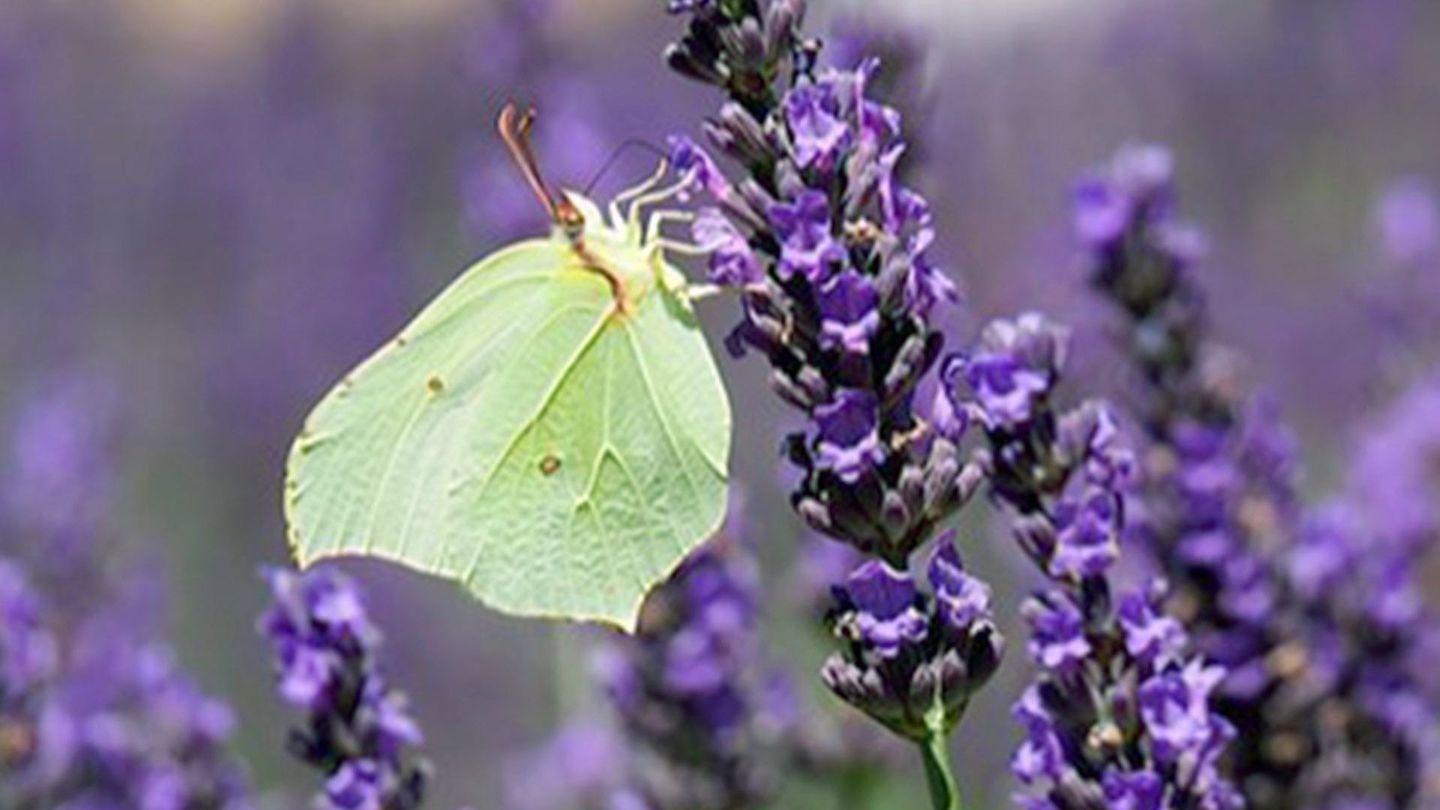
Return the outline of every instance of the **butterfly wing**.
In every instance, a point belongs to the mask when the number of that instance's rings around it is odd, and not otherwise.
[[[286,508],[291,546],[300,563],[342,554],[375,555],[460,582],[479,599],[508,614],[599,620],[633,628],[643,595],[720,525],[724,515],[730,427],[729,406],[710,352],[688,306],[657,286],[623,314],[613,312],[611,287],[600,274],[584,269],[563,241],[525,242],[486,259],[463,274],[391,342],[353,371],[317,405],[292,448],[287,469]]]

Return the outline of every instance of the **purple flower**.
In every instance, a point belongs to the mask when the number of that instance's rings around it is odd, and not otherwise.
[[[1067,414],[1060,420],[1057,441],[1070,453],[1084,457],[1084,474],[1086,482],[1093,487],[1121,491],[1133,484],[1137,476],[1135,455],[1127,442],[1123,440],[1120,428],[1111,409],[1103,404],[1090,402]]]
[[[1182,669],[1168,669],[1140,685],[1139,706],[1141,717],[1156,746],[1156,754],[1163,763],[1175,763],[1183,756],[1207,757],[1214,749],[1216,740],[1228,734],[1224,721],[1209,710],[1210,695],[1224,677],[1224,669],[1193,660]]]
[[[1095,180],[1088,180],[1081,183],[1074,193],[1074,219],[1076,235],[1082,243],[1093,249],[1107,248],[1122,237],[1129,223],[1131,212],[1129,200],[1106,182]]]
[[[1125,342],[1142,387],[1138,422],[1148,429],[1154,466],[1142,492],[1148,526],[1136,535],[1177,588],[1177,602],[1188,606],[1193,624],[1188,628],[1204,655],[1230,669],[1222,686],[1214,687],[1219,675],[1192,662],[1181,675],[1163,654],[1154,661],[1167,669],[1147,683],[1144,716],[1160,753],[1184,761],[1198,783],[1210,784],[1213,804],[1227,807],[1237,796],[1213,775],[1214,751],[1230,734],[1217,714],[1208,727],[1203,695],[1211,694],[1245,743],[1234,748],[1232,767],[1255,802],[1267,806],[1321,806],[1335,797],[1325,787],[1335,769],[1321,755],[1300,764],[1272,759],[1273,746],[1298,743],[1312,751],[1328,750],[1349,768],[1396,775],[1394,787],[1382,776],[1364,789],[1397,798],[1414,779],[1382,763],[1421,761],[1394,738],[1363,731],[1370,722],[1348,685],[1369,682],[1359,672],[1388,657],[1360,639],[1375,634],[1365,586],[1350,588],[1378,571],[1362,560],[1377,558],[1372,545],[1358,556],[1345,521],[1316,521],[1296,532],[1295,442],[1268,406],[1247,404],[1205,359],[1220,354],[1208,330],[1204,294],[1188,269],[1203,250],[1203,238],[1176,217],[1172,159],[1162,151],[1129,149],[1118,155],[1107,174],[1092,181],[1117,200],[1125,249],[1087,239],[1090,279],[1129,319]],[[1146,656],[1170,631],[1137,596],[1121,604],[1128,649]],[[1077,219],[1102,218],[1094,197],[1077,207]],[[1347,717],[1346,730],[1337,733],[1327,718],[1335,711]],[[1403,594],[1404,588],[1383,587],[1377,592]]]
[[[397,759],[403,757],[406,748],[421,745],[424,741],[424,735],[411,713],[408,699],[404,693],[390,689],[379,677],[373,677],[367,682],[361,704],[372,714],[377,748],[386,758]]]
[[[502,806],[508,810],[566,810],[570,808],[591,807],[618,810],[617,800],[635,801],[626,779],[632,764],[623,737],[607,725],[592,719],[585,718],[568,722],[552,737],[541,746],[506,763],[504,775],[505,799]],[[542,772],[550,774],[552,778],[536,779],[535,775]]]
[[[261,620],[261,628],[273,643],[280,668],[280,692],[288,702],[306,710],[323,711],[335,703],[334,689],[340,685],[351,658],[369,655],[378,643],[378,633],[369,623],[358,595],[348,580],[325,571],[308,577],[299,577],[287,571],[275,569],[266,573],[276,600]]]
[[[877,151],[901,136],[901,115],[896,109],[867,97],[867,86],[880,67],[879,57],[870,56],[863,59],[851,75],[850,83],[853,97],[850,105],[859,110],[859,131],[861,142]]]
[[[944,626],[953,631],[966,631],[978,621],[991,619],[991,589],[989,585],[965,572],[958,552],[955,548],[950,533],[941,536],[929,563],[928,576],[934,592]]]
[[[307,576],[300,576],[282,569],[270,569],[264,572],[275,601],[261,618],[261,630],[274,641],[285,643],[309,643],[319,648],[334,647],[352,651],[367,651],[379,644],[378,631],[369,623],[357,590],[349,579],[326,568]]]
[[[1385,251],[1393,261],[1403,264],[1415,263],[1434,253],[1440,245],[1440,208],[1432,191],[1420,180],[1407,178],[1395,182],[1385,190],[1376,206],[1374,217]]]
[[[1049,594],[1028,600],[1022,608],[1022,613],[1031,627],[1032,635],[1027,647],[1032,659],[1047,670],[1064,671],[1075,667],[1091,653],[1092,648],[1085,635],[1084,618],[1071,600],[1057,594]]]
[[[926,314],[935,306],[941,303],[953,303],[960,300],[960,293],[954,282],[941,270],[933,265],[923,256],[918,254],[912,257],[910,269],[905,282],[905,298],[907,306],[912,313]],[[928,238],[918,240],[922,246],[928,246]]]
[[[418,810],[430,767],[416,749],[424,740],[402,693],[390,687],[378,670],[377,659],[383,637],[370,621],[357,587],[350,579],[327,567],[302,574],[274,568],[264,572],[274,600],[259,622],[260,632],[271,642],[276,658],[280,692],[286,700],[306,712],[305,727],[292,731],[292,752],[308,763],[330,775],[315,805],[322,810]]]
[[[1055,522],[1058,530],[1056,543],[1049,565],[1051,576],[1082,578],[1097,576],[1104,573],[1118,558],[1119,503],[1113,492],[1099,488],[1091,488],[1079,498],[1062,500],[1055,508]]]
[[[892,658],[899,655],[904,643],[922,641],[927,631],[927,624],[924,617],[916,608],[917,591],[913,579],[906,573],[898,571],[882,560],[869,560],[853,571],[846,581],[844,592],[857,611],[856,626],[865,643],[872,646],[882,658]]]
[[[708,276],[711,282],[727,287],[743,287],[764,282],[764,270],[749,243],[732,223],[716,207],[701,208],[692,225],[692,233],[698,246],[710,252]]]
[[[1257,555],[1246,553],[1223,561],[1219,568],[1221,583],[1219,603],[1229,615],[1250,624],[1263,622],[1274,613],[1278,584],[1275,581],[1275,570],[1262,558]]]
[[[831,277],[837,265],[846,262],[845,250],[832,236],[829,203],[823,192],[807,190],[802,192],[789,203],[775,203],[769,210],[770,220],[782,245],[781,259],[776,271],[783,280],[797,275],[802,276],[816,285]]]
[[[0,558],[0,715],[6,698],[15,699],[41,684],[55,673],[59,662],[56,640],[43,623],[41,602],[24,573],[18,566]]]
[[[1147,771],[1126,772],[1115,769],[1106,770],[1102,783],[1105,799],[1110,810],[1161,810],[1164,791],[1164,782],[1157,774]]]
[[[668,140],[670,160],[676,171],[684,177],[692,184],[717,199],[727,198],[732,192],[732,186],[707,151],[692,139],[682,135],[671,135]]]
[[[881,164],[884,175],[880,184],[880,201],[887,231],[893,235],[900,250],[890,256],[890,261],[905,268],[904,281],[904,299],[909,312],[925,318],[936,304],[957,302],[961,296],[954,282],[929,260],[927,253],[935,239],[930,206],[924,197],[898,183],[894,175],[896,162],[903,152],[903,144],[898,144],[882,158]]]
[[[1328,590],[1340,587],[1356,562],[1353,538],[1358,530],[1354,524],[1357,519],[1338,504],[1329,509],[1319,510],[1308,516],[1296,538],[1294,549],[1288,556],[1290,578],[1296,588],[1309,599],[1322,599]]]
[[[317,810],[385,810],[385,800],[384,771],[376,761],[365,759],[345,761],[336,772],[326,782],[323,795],[316,803]]]
[[[668,12],[672,14],[699,13],[711,10],[714,6],[715,0],[668,0],[667,5]]]
[[[1440,536],[1440,504],[1435,497],[1440,466],[1440,376],[1429,374],[1415,381],[1380,413],[1368,421],[1358,439],[1347,469],[1346,494],[1359,519],[1381,538],[1386,547],[1405,554],[1407,549],[1419,549]]]
[[[818,463],[822,468],[832,470],[843,482],[854,483],[868,470],[882,463],[886,457],[877,432],[878,415],[875,396],[864,389],[845,389],[836,393],[833,401],[816,409],[815,416],[819,431],[817,443]]]
[[[1126,648],[1130,655],[1150,667],[1159,668],[1181,659],[1188,641],[1183,628],[1177,620],[1161,611],[1161,602],[1165,593],[1165,584],[1160,581],[1152,581],[1147,587],[1127,593],[1120,600],[1116,616],[1124,635]]]
[[[821,286],[817,296],[821,314],[821,346],[828,349],[840,349],[854,355],[868,354],[870,342],[880,325],[880,315],[877,308],[878,298],[874,285],[869,278],[848,267]]]
[[[947,732],[998,664],[1002,641],[983,611],[986,593],[959,569],[958,559],[943,555],[932,571],[934,594],[920,592],[903,565],[972,494],[982,473],[956,446],[966,417],[942,404],[923,422],[913,401],[932,369],[943,336],[929,317],[933,303],[956,298],[955,287],[925,256],[934,238],[928,204],[896,176],[904,150],[898,112],[865,96],[877,63],[869,59],[854,71],[813,71],[815,53],[797,30],[806,5],[798,0],[780,0],[767,4],[733,4],[691,14],[684,37],[667,51],[667,62],[681,74],[724,89],[728,102],[705,128],[707,138],[749,174],[733,193],[766,219],[752,223],[740,205],[721,203],[726,215],[744,223],[766,265],[766,278],[743,291],[744,320],[726,345],[758,349],[771,362],[770,386],[809,421],[785,439],[785,457],[799,469],[791,502],[814,530],[871,556],[837,590],[829,621],[844,645],[824,664],[822,679],[835,694],[896,734],[917,741],[933,735],[938,700]]]
[[[737,512],[733,509],[724,529],[683,563],[670,580],[649,596],[641,625],[634,636],[612,635],[602,647],[597,661],[621,732],[595,755],[604,762],[579,761],[577,778],[560,783],[522,806],[539,809],[571,807],[570,799],[579,799],[581,806],[609,807],[612,801],[655,807],[752,806],[768,794],[768,738],[788,732],[788,708],[778,701],[759,652],[757,604],[758,573]],[[580,758],[579,750],[567,750],[565,758]],[[603,765],[609,774],[592,773]]]
[[[1030,685],[1012,709],[1012,714],[1025,731],[1025,738],[1011,760],[1011,771],[1025,784],[1043,783],[1049,781],[1059,782],[1066,767],[1065,753],[1054,720],[1044,705],[1039,686]]]
[[[989,615],[989,587],[967,576],[948,536],[943,538],[931,558],[929,575],[934,597],[920,591],[911,575],[878,558],[864,561],[835,589],[836,607],[831,617],[837,634],[851,642],[846,650],[833,654],[824,665],[821,679],[840,697],[901,736],[918,742],[931,733],[928,723],[937,701],[944,707],[947,727],[959,720],[972,694],[988,680],[998,666],[1004,644]]]
[[[987,427],[994,428],[1021,424],[1030,418],[1035,399],[1049,389],[1049,382],[1043,374],[1027,368],[1015,357],[1005,354],[986,354],[974,355],[960,359],[965,381],[976,394],[980,417]]]
[[[956,400],[952,385],[943,382],[935,389],[929,416],[936,433],[954,443],[958,443],[963,437],[970,424],[970,410]]]
[[[704,128],[708,141],[749,173],[718,208],[747,236],[766,278],[746,287],[741,299],[744,319],[725,342],[735,356],[754,348],[772,363],[771,388],[811,420],[807,431],[787,437],[787,458],[803,471],[793,500],[815,530],[868,551],[895,541],[913,549],[933,536],[927,527],[974,490],[951,485],[966,465],[951,450],[929,453],[936,427],[918,422],[913,397],[932,368],[941,336],[929,319],[931,304],[956,297],[955,287],[924,255],[935,240],[928,203],[901,183],[896,168],[905,148],[896,111],[865,96],[877,63],[868,59],[855,71],[768,70],[755,60],[762,51],[771,65],[801,66],[811,62],[797,33],[804,3],[781,0],[760,13],[748,6],[691,14],[685,35],[667,51],[667,61],[681,74],[722,88],[729,98]],[[852,490],[875,473],[890,493],[880,511],[858,502]],[[898,476],[906,477],[913,497],[915,476],[928,481],[935,497],[927,504],[899,502]],[[715,229],[724,236],[702,241],[718,249],[736,242],[733,234]],[[950,431],[961,417],[953,414],[938,425]],[[886,352],[873,351],[882,335]],[[903,460],[890,464],[892,447]]]
[[[1064,362],[1069,333],[1034,313],[1026,313],[1013,320],[996,320],[987,325],[977,348],[972,352],[956,355],[947,361],[943,377],[952,388],[961,377],[974,395],[981,420],[989,429],[1015,428],[1030,420],[1035,406],[1053,386],[1055,377]]]
[[[1112,807],[1225,806],[1232,791],[1214,766],[1233,732],[1210,711],[1211,692],[1226,670],[1187,658],[1180,623],[1162,613],[1160,586],[1113,602],[1109,573],[1119,554],[1118,537],[1137,528],[1126,524],[1122,498],[1132,479],[1134,460],[1106,406],[1091,401],[1061,413],[1052,400],[1066,352],[1066,332],[1031,314],[1014,320],[992,323],[983,331],[978,351],[950,361],[952,397],[961,395],[952,378],[970,370],[963,364],[977,356],[1005,359],[1000,370],[984,369],[1005,381],[1022,371],[1035,375],[1021,396],[1011,396],[1018,385],[990,383],[978,372],[967,378],[986,429],[984,455],[995,501],[1015,513],[1011,533],[1052,584],[1021,607],[1031,631],[1028,650],[1041,671],[1014,711],[1025,728],[1026,738],[1012,760],[1012,770],[1027,787],[1026,804],[1070,808],[1108,802]],[[1137,729],[1132,719],[1138,711],[1148,724]]]
[[[176,664],[169,647],[137,634],[134,610],[121,598],[105,603],[103,613],[66,616],[72,623],[63,635],[47,623],[55,618],[20,566],[0,559],[0,725],[6,732],[0,763],[0,801],[7,807],[79,807],[91,803],[97,807],[247,810],[250,806],[244,777],[223,750],[235,724],[228,706],[204,694]]]
[[[281,670],[280,692],[286,701],[300,708],[311,709],[322,709],[329,700],[329,692],[337,665],[331,652],[302,643],[286,644],[278,651]]]
[[[370,624],[358,592],[352,588],[345,587],[340,580],[318,578],[312,582],[313,587],[309,592],[314,622],[324,629],[324,633],[333,640],[364,643],[368,636],[375,632]]]
[[[1111,177],[1116,187],[1133,198],[1147,203],[1168,202],[1168,198],[1173,195],[1173,182],[1175,167],[1174,157],[1168,148],[1157,144],[1130,144],[1121,148],[1112,160]]]
[[[1245,480],[1240,470],[1231,458],[1218,456],[1210,458],[1189,457],[1175,474],[1174,481],[1189,523],[1199,526],[1210,526],[1223,523],[1228,516],[1230,507],[1243,490]]]
[[[714,635],[701,628],[685,627],[675,634],[668,644],[664,672],[664,682],[668,688],[681,695],[702,694],[713,692],[721,688],[730,673],[728,663],[718,647],[718,642]]]
[[[851,137],[851,128],[841,117],[843,113],[833,80],[797,86],[786,96],[784,108],[791,135],[796,164],[801,170],[814,168],[819,171],[830,171],[837,165],[841,151],[848,147]]]
[[[1119,150],[1105,175],[1086,178],[1077,187],[1073,200],[1075,233],[1081,244],[1098,253],[1112,253],[1137,220],[1153,225],[1168,243],[1172,257],[1189,261],[1196,257],[1202,247],[1193,231],[1173,224],[1166,219],[1173,207],[1174,158],[1165,147],[1153,145],[1130,145]]]
[[[897,173],[898,165],[906,150],[904,142],[897,142],[880,155],[878,166],[881,173],[878,184],[879,199],[881,212],[886,229],[901,243],[908,237],[919,250],[907,251],[912,258],[924,252],[934,238],[932,213],[929,203],[923,196],[901,183]]]

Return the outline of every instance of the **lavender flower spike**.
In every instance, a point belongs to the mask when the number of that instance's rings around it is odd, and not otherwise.
[[[1236,731],[1212,707],[1212,695],[1225,670],[1191,654],[1184,630],[1162,610],[1163,582],[1113,598],[1110,571],[1118,556],[1118,541],[1127,528],[1123,497],[1134,465],[1106,408],[1093,402],[1063,413],[1053,403],[1065,356],[1066,334],[1034,314],[988,326],[976,350],[947,360],[951,408],[972,411],[985,427],[986,444],[976,453],[990,472],[994,495],[1012,513],[1016,541],[1051,583],[1024,605],[1023,614],[1031,626],[1030,656],[1041,672],[1013,712],[1027,733],[1011,764],[1014,774],[1027,788],[1027,806],[1071,810],[1101,806],[1128,808],[1188,807],[1215,810],[1240,807],[1239,793],[1220,773],[1221,757]],[[995,368],[1005,380],[1027,379],[1026,385],[996,384]]]
[[[624,735],[602,722],[588,717],[570,721],[539,747],[521,754],[505,765],[503,808],[507,810],[652,810],[642,797],[628,784],[631,759]]]
[[[618,795],[651,810],[731,810],[761,806],[771,797],[775,782],[774,750],[793,722],[793,710],[784,691],[777,696],[760,662],[758,610],[758,572],[753,552],[738,529],[734,510],[727,528],[685,561],[673,577],[647,599],[637,634],[608,639],[596,663],[623,732],[625,781],[600,785],[613,802]],[[596,785],[575,784],[572,793],[596,793]]]
[[[303,574],[273,568],[265,573],[273,595],[273,604],[261,619],[260,629],[275,651],[281,698],[306,713],[305,727],[291,731],[290,751],[326,775],[325,786],[314,804],[320,810],[417,810],[421,805],[431,766],[417,753],[423,737],[408,708],[405,696],[388,685],[376,666],[382,635],[369,620],[358,590],[350,578],[325,567]]]
[[[36,755],[38,728],[44,704],[44,695],[59,667],[59,651],[57,641],[44,621],[41,601],[23,570],[9,561],[0,559],[0,731],[4,744],[0,748],[0,799],[4,799],[4,806],[26,806],[28,791],[20,786],[31,779],[27,774]]]
[[[1076,195],[1075,227],[1088,253],[1090,282],[1127,315],[1126,350],[1141,379],[1142,421],[1150,443],[1144,500],[1148,521],[1133,532],[1176,585],[1177,599],[1203,653],[1231,669],[1216,691],[1218,709],[1240,729],[1229,763],[1254,809],[1346,806],[1428,808],[1440,799],[1436,696],[1423,685],[1434,677],[1413,667],[1434,624],[1416,597],[1416,539],[1425,536],[1425,509],[1360,486],[1349,500],[1303,515],[1295,494],[1293,441],[1269,408],[1241,402],[1208,326],[1203,293],[1191,271],[1202,240],[1177,218],[1172,159],[1165,149],[1151,146],[1123,148],[1107,170],[1086,180]],[[1409,476],[1377,435],[1354,466],[1364,474]],[[1435,407],[1421,403],[1418,413],[1433,417]],[[1417,448],[1424,444],[1408,436],[1402,444]]]
[[[805,474],[794,496],[796,508],[819,532],[898,565],[924,544],[975,488],[975,473],[957,465],[954,441],[919,416],[913,393],[938,356],[943,338],[930,317],[935,305],[955,297],[954,287],[927,257],[933,233],[926,201],[896,178],[895,161],[904,149],[897,112],[864,95],[877,63],[868,62],[851,71],[816,69],[815,44],[799,37],[804,2],[777,0],[754,10],[721,3],[687,4],[675,10],[690,16],[688,33],[667,58],[681,73],[723,86],[731,100],[705,130],[712,145],[746,169],[746,178],[732,183],[700,145],[685,137],[672,138],[674,164],[719,206],[703,210],[696,221],[696,240],[712,250],[711,277],[740,291],[745,315],[728,342],[735,352],[758,351],[770,360],[774,390],[809,417],[811,428],[788,438],[789,457]]]
[[[801,471],[791,504],[816,532],[871,556],[837,590],[833,622],[846,647],[826,665],[824,678],[834,692],[895,733],[920,744],[937,808],[958,805],[944,745],[972,690],[984,682],[1000,652],[999,636],[978,604],[981,586],[953,578],[959,559],[935,565],[929,595],[922,594],[906,573],[911,559],[976,490],[982,473],[958,457],[964,419],[955,413],[927,415],[915,400],[917,388],[933,369],[944,339],[932,317],[957,291],[927,255],[935,236],[927,202],[897,177],[897,165],[906,148],[897,111],[866,95],[879,63],[868,59],[852,70],[820,69],[819,44],[801,36],[804,0],[672,3],[671,10],[688,18],[686,34],[665,56],[678,73],[723,89],[728,101],[704,128],[709,145],[745,170],[743,180],[730,181],[703,148],[687,138],[672,139],[674,165],[732,222],[729,230],[718,227],[711,211],[696,220],[695,240],[712,249],[711,277],[739,293],[744,315],[726,343],[737,356],[751,350],[768,359],[775,393],[803,413],[808,425],[785,439],[785,456]]]
[[[23,569],[0,558],[0,806],[12,810],[50,810],[54,808],[173,808],[177,810],[251,810],[245,777],[223,750],[235,723],[229,707],[203,693],[178,666],[167,646],[135,636],[131,615],[116,625],[106,620],[125,610],[112,603],[107,617],[88,617],[65,629]]]

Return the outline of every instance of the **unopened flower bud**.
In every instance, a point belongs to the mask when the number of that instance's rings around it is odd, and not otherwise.
[[[766,63],[772,65],[787,57],[796,39],[796,32],[803,21],[806,9],[805,0],[773,0],[767,13],[766,26]]]
[[[796,408],[807,411],[815,407],[815,402],[810,398],[809,393],[781,369],[777,368],[771,371],[768,378],[772,390],[786,402]]]
[[[723,86],[728,79],[728,72],[718,63],[702,61],[684,44],[672,44],[667,47],[664,54],[664,59],[668,67],[683,76],[702,83]]]

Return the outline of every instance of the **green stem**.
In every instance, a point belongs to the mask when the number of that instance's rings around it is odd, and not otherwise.
[[[850,765],[842,771],[840,778],[836,780],[838,792],[837,803],[838,810],[866,810],[870,805],[870,798],[874,785],[874,772],[869,765]]]
[[[952,771],[948,741],[948,735],[939,729],[932,729],[926,740],[919,744],[932,803],[934,810],[963,810],[959,789]]]

